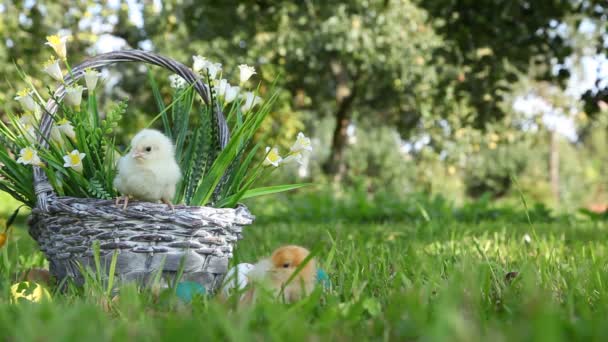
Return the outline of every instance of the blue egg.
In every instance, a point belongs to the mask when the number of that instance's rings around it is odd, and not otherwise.
[[[317,283],[321,285],[326,289],[330,288],[331,284],[329,277],[326,272],[319,268],[318,270],[317,268]]]
[[[200,284],[196,282],[189,281],[179,282],[176,288],[176,296],[186,303],[190,303],[195,295],[205,296],[206,292],[205,287]]]

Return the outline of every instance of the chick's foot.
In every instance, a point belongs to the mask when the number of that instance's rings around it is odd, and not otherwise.
[[[125,195],[126,196],[121,196],[117,197],[115,201],[115,205],[118,207],[120,207],[120,202],[124,200],[123,208],[121,209],[126,210],[129,200],[129,196]]]
[[[165,204],[167,204],[173,213],[175,213],[175,209],[173,204],[169,200],[165,199],[161,199],[161,201]]]

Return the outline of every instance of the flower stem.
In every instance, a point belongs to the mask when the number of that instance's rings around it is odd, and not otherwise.
[[[72,80],[75,81],[75,78],[70,65],[66,58],[64,61],[64,65],[65,63],[67,70],[68,68],[68,73],[69,73]],[[65,86],[65,81],[63,81],[63,82]]]

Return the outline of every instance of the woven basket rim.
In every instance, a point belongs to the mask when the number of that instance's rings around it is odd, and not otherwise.
[[[174,211],[164,204],[141,201],[134,201],[124,210],[117,208],[113,200],[62,196],[49,199],[46,209],[33,208],[29,223],[31,236],[38,241],[40,228],[33,228],[41,224],[45,225],[46,221],[60,216],[78,218],[82,223],[99,221],[101,219],[113,224],[124,221],[150,222],[151,226],[143,226],[144,230],[155,230],[154,223],[170,223],[186,225],[193,231],[210,226],[221,229],[228,229],[235,226],[246,226],[254,223],[255,217],[244,204],[239,204],[234,208],[216,208],[208,206],[199,206],[177,205]]]
[[[138,217],[143,213],[163,214],[168,217],[177,216],[183,212],[193,212],[200,211],[216,212],[220,213],[225,212],[232,212],[237,213],[249,222],[244,222],[241,224],[251,224],[256,217],[250,212],[248,207],[244,204],[240,203],[234,208],[218,208],[210,206],[197,206],[182,204],[173,205],[174,210],[171,210],[166,204],[142,201],[138,200],[131,200],[128,207],[124,210],[116,206],[114,200],[66,196],[55,196],[49,200],[49,205],[68,202],[67,205],[73,207],[92,206],[98,208],[102,207],[111,208],[125,216],[134,215]],[[32,214],[38,215],[43,214],[51,214],[47,210],[36,207],[32,209]],[[71,210],[63,209],[54,207],[52,212],[66,211],[73,211],[78,209]],[[75,206],[69,204],[76,204]]]

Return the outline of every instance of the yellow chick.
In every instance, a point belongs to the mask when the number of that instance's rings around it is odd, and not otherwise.
[[[273,252],[270,258],[262,260],[255,265],[251,271],[247,273],[247,277],[253,284],[245,294],[242,300],[245,303],[250,303],[255,300],[257,288],[256,284],[262,285],[273,292],[276,296],[281,294],[285,301],[289,303],[294,302],[310,294],[314,288],[316,280],[316,268],[314,259],[308,260],[306,264],[288,284],[288,282],[298,267],[303,263],[305,258],[311,253],[303,247],[291,245],[281,247]]]
[[[161,201],[166,204],[173,210],[173,205],[171,201],[175,194],[177,184],[181,177],[181,171],[175,159],[175,153],[173,144],[169,138],[157,130],[144,129],[133,137],[130,152],[119,159],[117,174],[113,182],[114,186],[123,196],[116,199],[116,206],[120,204],[121,198],[125,201],[122,209],[126,209],[130,197],[145,201],[154,202]]]
[[[11,303],[18,303],[21,298],[31,302],[37,303],[45,300],[49,301],[51,300],[51,296],[48,290],[40,285],[36,283],[26,281],[18,283],[12,285],[10,289],[11,293]]]

